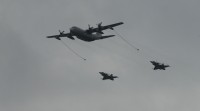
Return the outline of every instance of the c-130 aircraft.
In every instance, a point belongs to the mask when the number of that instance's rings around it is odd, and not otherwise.
[[[75,36],[79,39],[87,42],[91,42],[91,41],[103,39],[115,36],[116,35],[110,35],[102,36],[102,34],[105,34],[101,31],[108,29],[114,30],[115,29],[112,27],[116,27],[116,26],[124,24],[123,22],[119,22],[114,24],[103,26],[102,27],[102,22],[98,24],[97,23],[97,28],[90,27],[90,25],[88,25],[89,28],[85,30],[82,29],[78,27],[74,26],[70,28],[70,32],[68,33],[64,33],[64,31],[60,31],[59,29],[60,34],[59,35],[47,36],[47,38],[54,38],[58,40],[61,40],[61,37],[65,37],[69,38],[73,40],[75,40],[74,36]]]

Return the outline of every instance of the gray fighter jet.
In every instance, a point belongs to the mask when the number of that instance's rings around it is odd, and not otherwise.
[[[161,70],[165,70],[166,67],[171,67],[169,65],[165,65],[155,61],[150,61],[154,66],[153,70],[154,69],[155,70],[160,69]]]
[[[118,78],[118,76],[113,76],[113,74],[109,74],[104,72],[98,72],[103,76],[102,80],[106,80],[111,79],[109,80],[114,80],[114,78]]]

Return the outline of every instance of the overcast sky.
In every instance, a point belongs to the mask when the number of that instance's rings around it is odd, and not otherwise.
[[[200,69],[199,65],[200,61],[200,13],[199,0],[0,0],[0,110],[3,111],[200,111]],[[85,42],[78,39],[74,41],[64,37],[62,40],[87,60],[83,61],[67,49],[60,41],[53,39],[47,39],[46,36],[58,34],[58,30],[64,30],[69,33],[69,27],[76,26],[84,29],[88,28],[88,24],[94,26],[101,21],[105,25],[120,22],[124,22],[124,24],[115,28],[122,36],[132,44],[140,49],[140,52],[129,46],[117,36],[112,38],[91,42]],[[152,60],[163,62],[172,66],[163,71],[154,71],[150,61]],[[120,77],[114,81],[101,81],[102,76],[97,73],[101,71],[111,73]],[[111,31],[105,31],[105,34],[116,34]]]

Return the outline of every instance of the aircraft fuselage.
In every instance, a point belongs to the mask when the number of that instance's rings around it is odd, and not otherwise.
[[[115,80],[113,79],[117,77],[111,77],[109,76],[105,77],[105,76],[101,79],[104,80],[108,80],[106,79],[113,80]]]
[[[70,32],[72,35],[77,37],[77,38],[82,40],[85,41],[89,42],[92,41],[99,39],[100,39],[101,35],[99,34],[100,35],[96,34],[89,34],[84,30],[78,27],[75,26],[70,28]]]

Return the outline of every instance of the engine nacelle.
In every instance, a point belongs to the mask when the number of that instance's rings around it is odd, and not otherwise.
[[[88,27],[87,33],[90,34],[92,33],[93,27],[89,27],[91,26],[89,24]]]
[[[103,34],[104,34],[102,31],[102,22],[99,22],[101,23],[97,24],[98,28],[98,31],[96,32]]]

